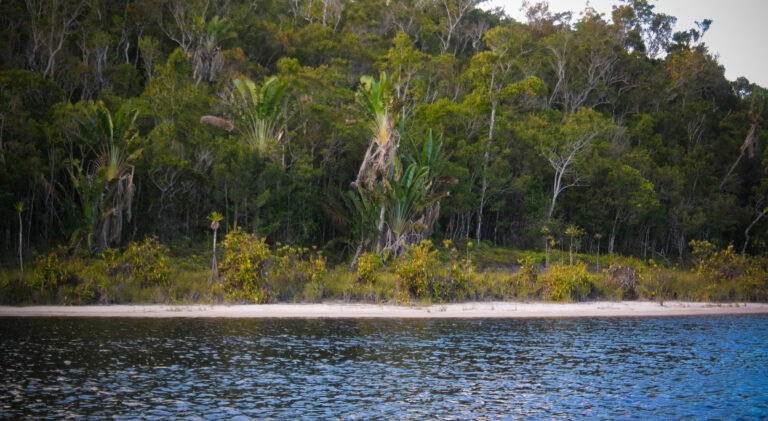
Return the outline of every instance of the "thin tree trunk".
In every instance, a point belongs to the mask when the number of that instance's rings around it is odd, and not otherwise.
[[[497,102],[498,101],[492,101],[492,106],[489,131],[489,138],[485,148],[483,162],[482,181],[480,203],[478,209],[478,214],[476,234],[478,245],[481,241],[482,219],[483,208],[485,204],[487,187],[487,172],[489,160],[490,147],[493,141]]]
[[[226,180],[224,184],[225,206],[225,218],[224,220],[226,233],[228,234],[229,232],[229,227],[228,223],[229,219],[229,207],[228,192],[228,188]]]
[[[30,202],[30,206],[27,218],[27,244],[31,244],[31,235],[32,217],[34,209],[35,197],[35,188],[34,190],[33,188]]]
[[[21,212],[18,212],[19,224],[19,237],[18,252],[20,268],[20,279],[22,280],[24,279],[23,256],[23,234],[22,219]]]
[[[348,269],[348,272],[352,272],[356,269],[357,262],[362,252],[364,246],[365,240],[365,239],[364,235],[361,239],[354,256],[352,260]]]
[[[553,196],[549,210],[547,219],[551,221],[555,207],[557,198],[561,191],[562,180],[562,176],[564,171],[556,171],[556,172],[553,184]]]
[[[600,260],[600,240],[598,237],[597,248],[597,269],[598,273],[599,273],[601,269],[600,266],[601,265]]]
[[[214,229],[213,244],[213,252],[212,259],[211,276],[209,281],[209,285],[211,285],[218,281],[218,270],[216,253],[217,233],[217,229]]]
[[[384,245],[385,240],[384,236],[385,226],[385,215],[386,207],[382,205],[380,213],[380,220],[378,226],[377,252],[380,252]]]
[[[614,253],[615,247],[616,228],[618,223],[619,217],[619,212],[617,211],[612,228],[611,234],[609,242],[609,254],[610,254]]]
[[[746,254],[746,250],[750,240],[750,236],[749,233],[750,231],[753,227],[768,211],[768,207],[767,207],[762,210],[746,229],[745,232],[745,238],[746,236],[745,242],[742,249],[742,255]]]

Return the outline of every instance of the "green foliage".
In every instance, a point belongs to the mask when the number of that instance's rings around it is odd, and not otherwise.
[[[361,107],[369,116],[372,120],[373,124],[373,132],[380,146],[380,147],[389,140],[391,136],[390,129],[391,129],[390,116],[391,108],[393,104],[393,100],[391,93],[393,89],[392,80],[388,78],[386,73],[382,72],[378,81],[370,76],[361,76],[360,81],[361,85],[356,95],[356,98]]]
[[[433,286],[440,274],[440,267],[437,252],[433,247],[432,242],[428,240],[424,240],[419,244],[415,244],[408,247],[403,255],[397,260],[395,272],[398,277],[399,283],[399,287],[403,293],[408,294],[404,298],[410,298],[407,296],[412,295],[420,299],[430,299],[438,295],[440,291],[435,292]]]
[[[247,78],[234,79],[233,83],[234,87],[229,93],[228,111],[237,129],[242,135],[249,146],[263,153],[274,153],[276,147],[283,135],[282,121],[285,110],[286,92],[286,86],[280,82],[276,76],[267,79],[259,90],[253,81]]]
[[[26,281],[26,286],[34,302],[41,303],[51,303],[67,305],[81,305],[94,303],[98,297],[98,290],[87,263],[81,255],[70,256],[65,247],[59,247],[44,256],[38,256],[35,261],[33,276]]]
[[[148,237],[142,243],[134,242],[130,243],[127,248],[122,257],[122,261],[126,265],[133,279],[143,287],[154,286],[166,286],[170,283],[169,273],[169,253],[167,248],[154,237]]]
[[[715,253],[716,249],[715,245],[705,240],[698,241],[696,240],[690,240],[689,245],[692,249],[692,254],[696,259],[699,270],[702,270],[705,266],[712,258]]]
[[[360,255],[357,261],[356,281],[365,284],[376,284],[379,278],[379,272],[383,266],[383,262],[381,258],[378,254],[370,252],[365,252]]]
[[[129,231],[136,239],[157,234],[165,243],[192,246],[208,241],[215,223],[237,225],[270,243],[285,242],[295,249],[318,245],[334,263],[369,249],[396,256],[427,238],[459,239],[477,235],[493,245],[477,250],[469,266],[463,257],[448,257],[429,294],[433,298],[538,296],[539,291],[510,279],[517,260],[564,262],[570,248],[576,265],[576,251],[660,257],[664,265],[637,264],[635,292],[639,298],[666,296],[760,299],[761,259],[768,251],[768,218],[764,218],[768,193],[766,149],[756,141],[768,115],[765,89],[743,78],[729,82],[717,58],[700,42],[707,25],[672,35],[674,17],[655,12],[649,1],[622,1],[610,18],[589,13],[567,25],[548,15],[524,24],[461,2],[300,2],[172,2],[116,0],[112,2],[48,2],[36,12],[17,1],[5,8],[0,79],[0,204],[6,232],[24,231],[23,241],[3,236],[6,261],[20,249],[18,276],[26,253],[68,244],[70,249],[87,246],[92,256],[109,253],[107,280],[93,278],[98,290],[108,291],[108,302],[131,299],[163,303],[191,293],[172,278],[167,286],[116,285],[132,277],[119,252]],[[278,272],[280,246],[267,256],[251,291],[237,300],[314,300],[346,288],[345,277],[308,282],[312,276]],[[599,272],[607,295],[629,297],[631,292],[614,281],[620,274]],[[701,244],[687,247],[690,238],[705,238],[718,247],[730,244],[754,257],[743,257]],[[692,249],[697,261],[693,273],[672,268],[672,259],[684,266]],[[396,276],[382,268],[381,285],[394,285]],[[390,299],[389,291],[367,291],[369,299]],[[288,260],[300,265],[319,258],[303,254]],[[229,129],[229,133],[201,123],[201,116]],[[582,227],[590,236],[567,234],[570,225]],[[221,221],[205,220],[212,208],[223,213]],[[91,258],[83,269],[95,271],[100,260]],[[25,203],[21,218],[10,203]],[[221,284],[217,298],[230,297]]]
[[[642,263],[635,259],[618,257],[613,260],[610,266],[606,271],[604,281],[607,285],[616,289],[618,294],[618,299],[632,299],[637,298],[640,285],[640,277],[644,270]]]
[[[81,226],[73,233],[73,241],[82,236],[86,238],[89,250],[95,254],[99,254],[105,250],[109,243],[120,242],[124,217],[130,221],[132,202],[135,190],[134,178],[134,165],[143,150],[135,145],[138,134],[135,124],[138,112],[125,103],[113,117],[102,102],[89,105],[85,119],[77,119],[79,129],[71,134],[81,148],[90,150],[91,161],[85,162],[75,159],[70,162],[71,166],[68,170],[74,188],[80,199],[80,206],[78,218]]]
[[[27,285],[32,289],[36,291],[43,291],[51,293],[55,293],[59,287],[78,284],[79,278],[79,274],[76,267],[70,261],[65,248],[61,247],[52,251],[45,256],[38,257],[35,261],[35,266],[32,278],[27,281]]]
[[[592,277],[587,270],[586,263],[578,263],[574,265],[565,265],[557,264],[551,265],[549,270],[540,276],[540,282],[543,284],[544,290],[541,297],[557,301],[572,301],[587,297],[592,287]]]
[[[706,241],[698,242],[692,241],[691,245],[695,250],[700,263],[698,273],[705,286],[702,294],[706,300],[721,301],[743,300],[748,301],[763,300],[768,297],[766,290],[768,286],[768,260],[764,257],[752,257],[736,253],[732,244],[721,250],[716,250]]]
[[[439,297],[440,299],[447,300],[466,299],[474,293],[473,283],[474,269],[472,262],[472,242],[467,243],[466,254],[462,256],[456,248],[452,246],[450,240],[444,240],[444,247],[448,250],[450,257],[450,269],[449,276],[442,281],[443,290]]]
[[[272,294],[268,287],[266,269],[266,264],[270,257],[270,251],[264,239],[243,231],[242,229],[236,228],[228,233],[221,245],[223,256],[219,266],[222,284],[214,285],[214,289],[223,291],[229,299],[242,300],[257,303],[265,303],[271,298]]]
[[[518,289],[525,293],[534,290],[538,280],[539,274],[539,270],[536,259],[530,256],[525,256],[517,260],[520,265],[520,268],[515,277],[515,282]]]
[[[276,297],[283,300],[300,298],[311,302],[320,300],[323,295],[323,284],[326,274],[326,266],[327,260],[320,251],[310,250],[305,248],[283,245],[276,248],[268,263],[271,267],[268,273],[268,281]]]
[[[212,222],[219,222],[223,220],[223,215],[220,213],[216,211],[213,211],[211,214],[206,217],[206,218]]]
[[[324,284],[327,273],[327,260],[320,251],[305,248],[279,244],[274,252],[270,250],[264,239],[236,228],[228,233],[222,243],[223,257],[219,266],[221,283],[212,286],[214,293],[223,293],[226,299],[259,303],[264,303],[276,300],[296,300],[317,301],[324,296]]]

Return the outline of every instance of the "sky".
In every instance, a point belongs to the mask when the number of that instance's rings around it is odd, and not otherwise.
[[[764,23],[768,15],[768,0],[650,0],[656,6],[654,11],[677,17],[675,31],[683,31],[695,27],[694,21],[714,20],[703,40],[712,54],[717,55],[719,63],[725,67],[727,79],[732,80],[742,76],[764,87],[768,87],[768,49],[764,46],[768,39],[768,24]],[[480,6],[485,9],[502,7],[508,15],[522,22],[526,21],[520,8],[523,0],[488,0]],[[587,0],[549,0],[550,10],[554,12],[573,11],[574,20],[579,19],[579,13],[585,9]],[[610,19],[612,5],[619,4],[620,0],[592,0],[588,3],[599,12],[605,14],[605,20]],[[538,0],[530,0],[534,3]]]

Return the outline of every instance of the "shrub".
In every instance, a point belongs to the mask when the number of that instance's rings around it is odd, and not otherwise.
[[[432,298],[432,284],[439,273],[440,266],[437,256],[437,251],[432,248],[432,242],[428,240],[424,240],[419,244],[414,244],[409,246],[404,254],[398,259],[395,271],[402,291],[422,299],[427,299]]]
[[[514,287],[516,280],[515,275],[506,270],[498,269],[487,269],[476,274],[473,278],[472,286],[474,291],[475,298],[481,300],[499,300],[514,296]]]
[[[378,254],[371,252],[364,252],[359,257],[357,261],[356,282],[363,284],[373,285],[377,283],[379,274],[378,273],[383,266],[382,260]]]
[[[683,284],[679,279],[688,273],[673,269],[661,267],[651,258],[646,266],[637,274],[638,280],[636,284],[636,290],[638,295],[650,299],[656,300],[663,303],[664,300],[669,299],[673,296],[672,285],[676,284],[680,285],[674,293],[677,299],[681,296],[688,297],[691,291],[684,291]]]
[[[704,242],[691,241],[690,244],[699,260],[698,274],[705,284],[702,295],[704,299],[717,301],[726,300],[745,300],[749,301],[764,300],[768,295],[768,263],[765,258],[761,257],[744,256],[735,252],[732,244],[723,250],[717,250],[713,247],[706,247],[710,243]]]
[[[243,299],[250,302],[263,303],[268,301],[270,294],[266,274],[266,266],[271,256],[269,249],[264,239],[238,229],[234,229],[228,233],[221,245],[223,256],[219,266],[222,284],[214,285],[214,292],[219,292],[220,288],[230,299]]]
[[[514,278],[518,290],[525,293],[535,288],[538,279],[539,273],[535,258],[530,256],[525,256],[518,259],[520,267]]]
[[[326,271],[326,260],[321,251],[311,251],[307,248],[284,245],[277,248],[274,254],[270,255],[264,266],[269,268],[266,281],[277,298],[285,300],[300,298],[310,301],[315,301],[323,297],[323,282]]]
[[[125,264],[133,277],[142,287],[155,286],[165,286],[169,284],[168,249],[163,245],[154,237],[148,237],[143,243],[131,242],[122,257],[123,266]]]
[[[58,289],[57,301],[66,305],[80,305],[91,304],[97,301],[98,289],[92,280],[85,280],[85,281],[76,285],[65,285]]]
[[[642,272],[642,263],[635,259],[630,258],[616,257],[606,271],[604,280],[607,285],[618,289],[619,298],[633,299],[638,297],[639,279]]]
[[[472,279],[474,272],[471,253],[472,242],[468,242],[466,256],[460,256],[456,248],[451,247],[450,239],[443,242],[449,252],[450,258],[450,272],[448,278],[438,281],[436,285],[440,290],[436,290],[439,294],[436,293],[434,298],[438,300],[449,300],[462,299],[474,294],[475,290],[472,284]]]
[[[78,272],[75,266],[70,262],[65,248],[57,248],[44,257],[37,257],[35,263],[35,267],[32,278],[27,281],[30,288],[34,291],[46,291],[52,293],[58,290],[59,287],[67,285],[75,285],[79,282]]]
[[[321,251],[313,253],[310,253],[308,259],[301,259],[296,266],[295,280],[296,279],[303,283],[302,298],[307,301],[316,301],[322,298],[324,291],[324,282],[326,271],[327,259],[323,256]]]
[[[558,301],[569,301],[585,297],[589,294],[592,284],[592,280],[585,263],[581,262],[573,265],[564,265],[556,264],[551,266],[548,272],[543,273],[540,280],[543,284],[543,298]]]

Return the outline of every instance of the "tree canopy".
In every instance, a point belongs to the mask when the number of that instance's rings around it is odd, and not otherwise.
[[[87,246],[92,253],[149,235],[177,244],[200,242],[211,232],[207,216],[220,211],[222,231],[236,226],[274,242],[318,246],[339,260],[365,250],[399,252],[403,245],[431,236],[453,240],[468,238],[522,248],[542,246],[542,226],[565,239],[567,225],[583,227],[591,239],[607,238],[610,252],[668,257],[684,256],[691,239],[707,240],[724,247],[731,243],[749,253],[767,253],[768,156],[760,140],[767,111],[765,89],[742,78],[731,82],[706,44],[706,31],[718,21],[705,20],[689,30],[672,34],[675,17],[654,12],[653,0],[619,1],[609,17],[588,9],[579,17],[551,12],[545,3],[527,4],[527,20],[520,23],[498,11],[479,10],[477,0],[283,0],[259,2],[236,0],[9,0],[0,5],[0,191],[3,251],[16,250],[18,225],[23,225],[24,247],[39,250],[61,244]]]

